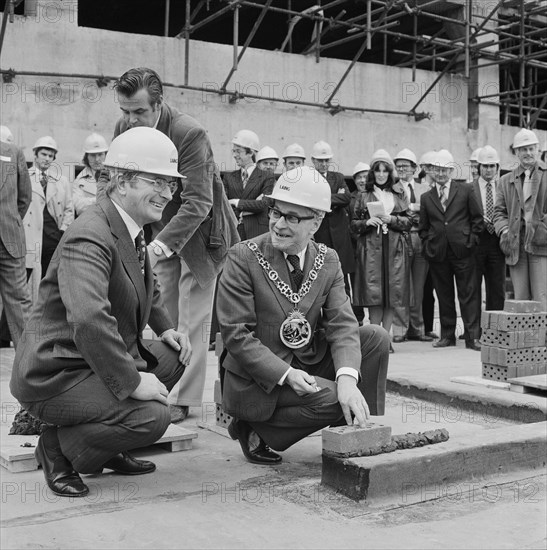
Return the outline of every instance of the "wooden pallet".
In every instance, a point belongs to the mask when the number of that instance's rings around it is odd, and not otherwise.
[[[14,435],[8,435],[9,431],[9,426],[5,425],[0,428],[0,464],[9,471],[14,473],[31,471],[39,469],[34,455],[34,451],[38,440],[38,436]],[[158,446],[170,452],[177,452],[192,449],[192,440],[198,437],[198,433],[173,424],[170,424],[163,437],[156,442],[153,446]]]
[[[516,378],[512,378],[507,381],[510,383],[510,390],[521,393],[535,393],[541,395],[547,396],[547,374],[538,374],[540,375],[527,376]]]

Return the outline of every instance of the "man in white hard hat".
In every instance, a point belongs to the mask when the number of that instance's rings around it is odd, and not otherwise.
[[[412,223],[409,233],[412,252],[409,258],[410,262],[410,278],[405,284],[412,287],[414,299],[409,307],[395,307],[393,323],[393,342],[398,343],[408,340],[415,340],[425,342],[430,342],[434,339],[425,333],[422,310],[422,305],[425,282],[429,268],[427,260],[423,256],[421,250],[421,240],[418,233],[419,223],[420,200],[422,195],[430,189],[426,183],[416,182],[414,178],[417,168],[417,161],[416,156],[411,150],[404,148],[393,158],[399,179],[405,191],[409,204],[409,217]]]
[[[311,159],[315,168],[327,181],[331,189],[331,210],[324,217],[320,226],[315,235],[315,240],[328,246],[336,251],[339,257],[346,284],[346,292],[350,295],[350,274],[355,272],[355,259],[353,247],[351,242],[348,209],[351,199],[351,195],[342,173],[331,170],[333,154],[331,146],[323,140],[314,144],[312,151]]]
[[[283,153],[283,166],[285,171],[293,169],[304,165],[306,157],[305,151],[303,147],[297,143],[293,143],[288,146]]]
[[[152,68],[130,68],[115,84],[122,117],[116,124],[114,135],[117,136],[130,128],[142,126],[158,129],[174,142],[178,152],[178,168],[187,178],[164,210],[162,219],[147,227],[146,235],[152,264],[161,284],[165,304],[179,331],[188,333],[193,347],[193,358],[180,383],[175,386],[169,397],[173,423],[182,421],[187,417],[190,406],[201,406],[206,374],[208,339],[205,335],[210,328],[213,298],[216,279],[223,267],[228,248],[240,239],[236,229],[237,222],[227,201],[206,130],[197,120],[167,104],[163,97],[163,86],[158,74]]]
[[[29,170],[30,179],[41,186],[41,197],[43,204],[43,224],[41,248],[41,257],[42,277],[46,274],[50,262],[56,250],[58,244],[64,232],[74,219],[74,212],[71,186],[66,177],[62,175],[60,167],[53,163],[59,150],[56,141],[50,136],[43,136],[37,140],[33,147],[34,157],[34,164]],[[27,243],[27,247],[35,249],[40,247],[34,243]]]
[[[23,219],[29,207],[31,200],[31,184],[24,156],[21,150],[12,143],[7,142],[2,139],[0,144],[0,291],[3,307],[3,313],[7,321],[7,325],[1,336],[2,340],[0,343],[2,347],[9,347],[11,337],[16,348],[23,331],[24,324],[30,312],[31,302],[26,282],[25,257],[25,236],[23,226]]]
[[[497,151],[491,145],[486,145],[480,149],[477,160],[479,177],[477,182],[473,183],[472,187],[482,212],[485,223],[475,255],[476,266],[477,286],[481,292],[483,278],[485,285],[485,310],[503,310],[505,295],[505,288],[506,270],[505,257],[499,246],[499,238],[496,234],[493,223],[494,213],[498,183],[498,177],[500,166],[500,159]]]
[[[476,269],[473,255],[484,226],[482,213],[472,189],[468,184],[460,184],[451,179],[455,163],[449,151],[443,149],[438,151],[434,160],[435,186],[421,196],[420,223],[419,232],[422,243],[422,253],[428,261],[439,304],[439,314],[441,326],[441,339],[433,343],[433,347],[442,348],[456,345],[456,334],[457,315],[455,304],[454,281],[456,285],[465,335],[465,347],[480,352],[480,291],[477,287]]]
[[[264,171],[269,171],[274,175],[279,162],[279,157],[273,147],[265,146],[258,151],[256,158],[257,167]]]
[[[353,416],[362,427],[370,415],[383,415],[390,337],[382,327],[371,325],[359,327],[345,291],[341,266],[334,251],[312,240],[322,218],[331,209],[331,190],[325,179],[311,167],[301,167],[285,172],[277,181],[271,196],[269,233],[233,247],[219,281],[217,311],[223,339],[227,353],[223,361],[223,409],[235,418],[229,428],[230,437],[238,439],[247,461],[259,464],[278,464],[282,457],[271,449],[281,452],[308,435],[328,425],[353,424]]]
[[[83,149],[84,154],[83,159],[84,168],[77,176],[73,184],[73,203],[76,216],[80,215],[85,209],[96,203],[97,183],[99,179],[108,147],[107,143],[104,137],[97,133],[93,133],[85,139]]]
[[[191,354],[188,337],[174,330],[174,324],[163,304],[144,241],[143,225],[161,219],[162,213],[177,188],[177,151],[173,142],[156,129],[134,128],[114,140],[105,161],[111,173],[105,196],[87,210],[65,232],[59,250],[40,286],[38,301],[29,319],[15,357],[10,387],[12,394],[33,416],[48,424],[39,439],[35,453],[50,489],[59,496],[82,497],[89,492],[79,475],[97,473],[106,468],[122,475],[146,474],[156,470],[153,462],[133,459],[126,451],[152,444],[163,435],[170,422],[167,393],[180,378]],[[141,333],[148,323],[160,340],[144,340]]]
[[[232,154],[238,169],[224,174],[224,183],[226,194],[238,220],[238,231],[242,240],[252,238],[268,231],[268,218],[267,213],[268,203],[265,198],[271,191],[275,182],[275,178],[272,172],[260,169],[256,164],[256,155],[260,147],[258,135],[250,130],[239,130],[232,140]]]
[[[494,228],[500,239],[500,246],[506,257],[506,262],[510,267],[511,278],[517,300],[533,300],[542,302],[544,312],[547,308],[547,171],[546,166],[539,158],[539,141],[537,136],[532,130],[522,129],[515,135],[512,148],[519,161],[518,167],[500,178],[494,211]]]
[[[481,148],[476,148],[478,149],[473,150],[470,156],[469,160],[469,164],[470,178],[467,183],[474,183],[478,182],[479,176],[478,162],[478,158]]]

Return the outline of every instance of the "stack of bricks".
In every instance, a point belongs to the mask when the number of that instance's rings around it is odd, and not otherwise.
[[[513,378],[547,373],[547,350],[546,346],[547,312],[543,311],[541,303],[533,301],[505,300],[504,311],[483,311],[481,318],[482,335],[481,342],[482,377],[503,382]]]

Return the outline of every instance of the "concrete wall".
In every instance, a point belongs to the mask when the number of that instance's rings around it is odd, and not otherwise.
[[[93,130],[110,139],[119,110],[111,84],[101,88],[95,83],[98,75],[116,77],[133,66],[151,66],[167,82],[179,85],[184,82],[184,41],[172,38],[130,34],[78,27],[74,10],[44,12],[44,6],[33,17],[16,16],[14,23],[8,23],[2,54],[2,68],[12,68],[16,74],[12,82],[2,84],[2,123],[9,126],[31,161],[34,140],[49,133],[57,139],[60,149],[58,161],[66,175],[70,175],[70,164],[80,160],[83,140]],[[280,153],[290,143],[297,141],[310,153],[313,142],[323,138],[332,145],[339,170],[349,175],[357,161],[368,161],[375,149],[385,148],[392,154],[407,146],[419,156],[428,149],[448,148],[462,166],[460,175],[467,177],[467,159],[474,148],[487,142],[500,150],[504,168],[515,162],[507,149],[517,128],[499,126],[497,107],[481,106],[481,122],[479,131],[467,132],[467,92],[465,78],[447,74],[416,110],[431,113],[431,120],[416,121],[411,116],[344,111],[332,116],[326,109],[247,98],[230,105],[226,97],[210,92],[167,87],[164,98],[171,104],[195,117],[207,128],[220,169],[233,169],[229,142],[237,129],[248,128],[258,132],[262,144],[272,146]],[[348,66],[348,61],[322,59],[318,65],[314,58],[249,48],[229,84],[228,89],[262,96],[322,103],[330,94]],[[354,68],[336,96],[340,105],[399,111],[410,111],[438,74],[427,71],[417,71],[414,83],[411,70],[360,63]],[[212,90],[220,88],[231,68],[233,51],[230,46],[190,41],[189,85]],[[498,87],[496,67],[481,72],[479,88],[491,91]],[[19,73],[34,72],[42,75],[26,76]],[[75,76],[50,76],[56,73]]]

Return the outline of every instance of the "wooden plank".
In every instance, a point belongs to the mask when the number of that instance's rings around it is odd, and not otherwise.
[[[521,386],[525,386],[529,388],[540,389],[538,390],[547,391],[547,374],[537,374],[539,375],[528,376],[516,378],[512,378],[507,381],[512,385]]]

